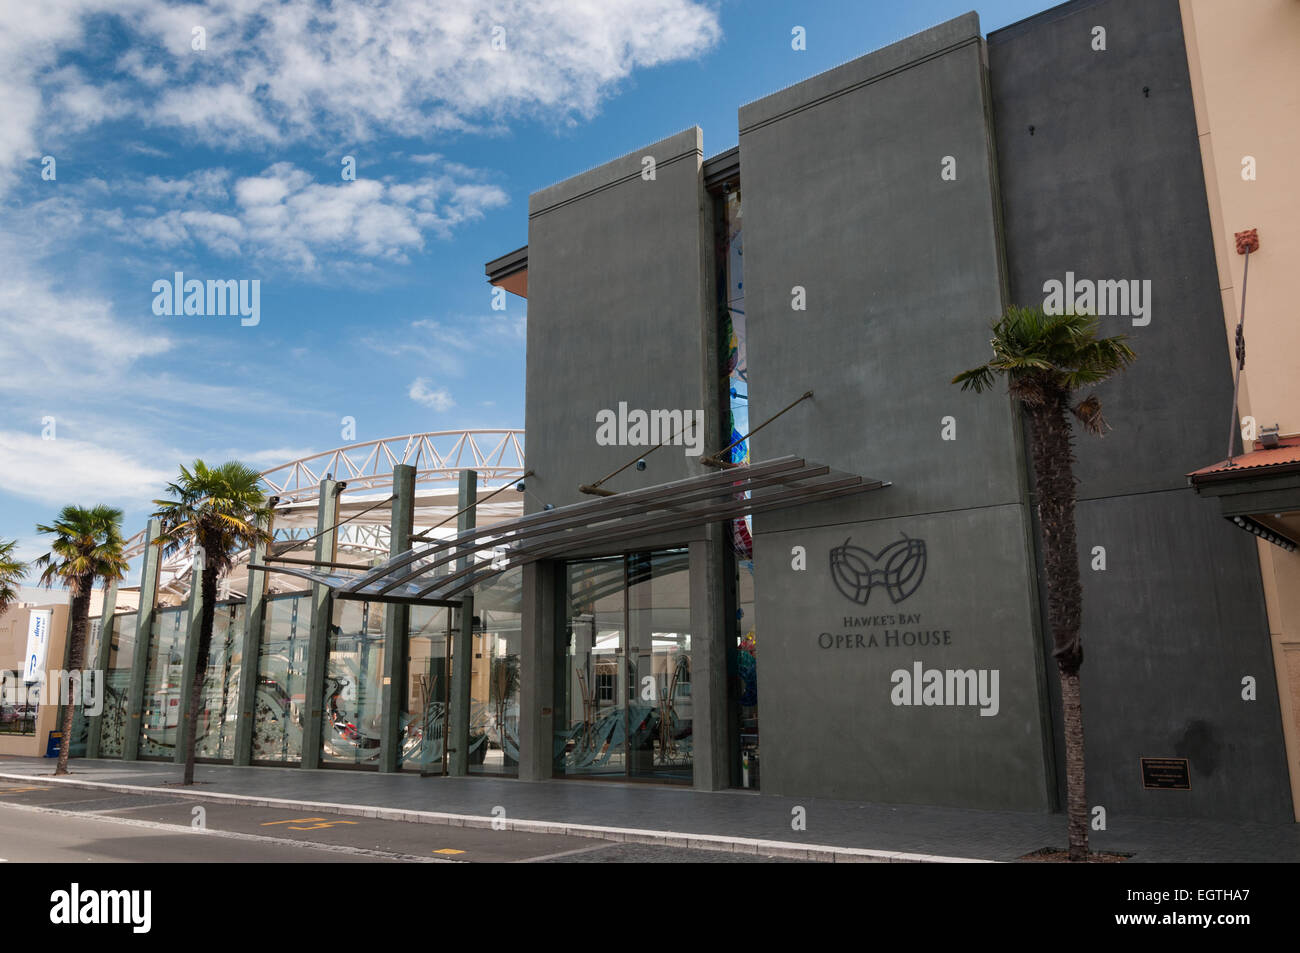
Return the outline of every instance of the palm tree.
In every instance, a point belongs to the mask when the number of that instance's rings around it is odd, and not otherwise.
[[[0,541],[0,615],[18,598],[18,584],[26,576],[27,564],[17,559],[15,553],[17,541]]]
[[[105,505],[88,508],[70,505],[64,507],[53,525],[37,524],[37,533],[54,535],[51,551],[35,560],[35,565],[44,568],[39,582],[49,587],[58,579],[71,591],[70,613],[72,621],[68,667],[75,672],[83,670],[91,591],[97,581],[107,584],[122,579],[128,566],[123,554],[123,540],[121,532],[122,511]],[[76,699],[68,699],[63,711],[62,737],[55,775],[66,775]]]
[[[179,480],[168,485],[169,500],[153,500],[159,508],[153,515],[162,521],[162,532],[158,541],[167,553],[172,553],[188,542],[194,546],[196,554],[194,568],[199,577],[190,583],[202,585],[202,600],[197,659],[189,692],[188,716],[180,740],[185,754],[184,785],[193,784],[197,719],[213,633],[217,578],[229,568],[234,554],[270,537],[262,527],[270,520],[271,510],[261,486],[259,472],[234,460],[211,469],[201,460],[196,460],[191,471],[182,466]]]
[[[1079,674],[1083,656],[1080,638],[1082,598],[1076,538],[1073,433],[1070,414],[1080,421],[1085,431],[1099,436],[1106,427],[1098,398],[1094,394],[1074,404],[1074,391],[1100,383],[1136,359],[1123,335],[1099,339],[1097,318],[1084,314],[1045,315],[1041,308],[1012,307],[993,325],[992,360],[956,376],[952,382],[980,393],[993,385],[995,375],[1006,376],[1011,397],[1026,408],[1032,424],[1032,457],[1035,474],[1041,541],[1047,586],[1048,614],[1061,688],[1066,762],[1067,816],[1070,861],[1088,861],[1088,813],[1085,785],[1084,742]]]

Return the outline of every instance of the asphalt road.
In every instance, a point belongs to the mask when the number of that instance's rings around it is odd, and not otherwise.
[[[625,844],[584,838],[351,817],[172,797],[164,793],[128,794],[33,782],[28,783],[0,781],[0,862],[145,862],[388,863],[399,862],[775,862],[777,858],[712,851]]]

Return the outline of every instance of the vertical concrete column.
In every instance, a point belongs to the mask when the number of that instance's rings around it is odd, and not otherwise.
[[[161,547],[155,544],[162,531],[161,520],[154,518],[147,523],[146,544],[142,559],[139,605],[136,622],[135,642],[128,694],[128,703],[125,721],[122,760],[133,761],[138,759],[140,724],[150,642],[156,617],[156,604],[161,558]]]
[[[241,664],[238,689],[238,719],[232,760],[235,765],[246,766],[251,762],[253,732],[255,727],[256,695],[258,680],[260,644],[265,618],[267,572],[252,567],[264,564],[267,548],[266,542],[258,542],[252,551],[248,573],[247,593],[243,631],[241,635]],[[269,534],[272,530],[273,522],[263,525]]]
[[[689,543],[690,570],[691,672],[691,695],[693,714],[694,788],[702,790],[726,789],[730,783],[730,759],[728,714],[727,640],[732,630],[725,616],[725,561],[723,551],[723,524],[710,526],[707,539]]]
[[[391,603],[385,606],[384,627],[384,669],[381,700],[381,733],[379,769],[382,773],[399,770],[402,733],[400,719],[405,700],[410,609],[407,604]],[[393,467],[393,500],[390,527],[390,558],[410,550],[414,519],[415,467],[402,464]]]
[[[520,780],[547,780],[554,774],[554,734],[556,719],[555,707],[560,701],[556,696],[556,562],[542,561],[522,566],[521,643],[520,657],[519,776]]]
[[[463,776],[467,773],[471,698],[471,676],[473,660],[473,628],[474,602],[471,590],[464,593],[461,607],[458,611],[452,656],[452,669],[448,772],[450,776]],[[476,522],[477,472],[472,470],[461,470],[458,499],[458,532],[474,529]],[[473,555],[462,555],[457,560],[457,570],[467,568],[473,559]]]
[[[117,602],[118,582],[111,582],[106,591],[100,619],[100,643],[95,658],[86,660],[86,666],[94,671],[96,689],[101,699],[106,697],[106,675],[111,649],[112,624]],[[101,714],[88,717],[88,732],[86,758],[91,759],[100,757],[100,740]]]
[[[321,584],[313,584],[313,615],[311,623],[304,705],[306,718],[303,730],[301,768],[319,768],[321,757],[324,678],[328,655],[328,639],[332,617],[333,600],[329,589]],[[326,478],[320,482],[315,559],[319,562],[336,560],[337,544],[338,498],[344,484]]]
[[[196,559],[191,571],[191,589],[188,605],[189,611],[185,652],[183,656],[182,677],[180,688],[180,717],[177,728],[177,742],[174,753],[174,763],[185,764],[186,757],[182,741],[186,736],[193,682],[195,677],[203,610],[202,583],[203,562]],[[198,738],[196,733],[195,744],[197,749]]]

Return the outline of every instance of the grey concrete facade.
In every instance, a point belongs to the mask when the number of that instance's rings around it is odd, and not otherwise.
[[[536,474],[527,481],[526,511],[531,513],[547,503],[559,506],[585,499],[577,487],[595,482],[636,456],[637,446],[598,445],[596,415],[603,410],[690,410],[705,413],[704,453],[718,448],[716,393],[712,371],[716,332],[712,323],[712,239],[702,178],[702,132],[694,127],[533,195],[530,200],[529,243],[529,329],[527,345],[526,431],[540,436],[528,454],[528,467]],[[667,446],[648,456],[646,470],[627,469],[609,482],[609,489],[627,489],[658,484],[704,472],[704,468],[680,446]],[[654,179],[647,179],[645,159],[652,159]]]
[[[579,490],[644,454],[645,470],[631,467],[608,479],[605,489],[622,490],[659,484],[707,472],[699,458],[722,447],[718,408],[717,353],[711,200],[704,189],[702,132],[694,127],[534,194],[529,201],[529,326],[527,347],[526,430],[538,436],[529,443],[526,512],[591,499]],[[567,635],[559,591],[540,590],[564,585],[562,562],[524,567],[520,777],[551,777],[554,732],[565,727],[562,681]],[[722,560],[722,536],[707,526],[635,542],[638,549],[687,546],[691,551],[693,688],[695,707],[726,710],[725,634],[713,590],[705,584]],[[678,426],[636,444],[609,445],[598,440],[598,413],[608,410],[622,417],[622,411],[691,411],[704,425],[651,453],[653,443],[677,435]],[[726,786],[728,779],[724,723],[695,738],[695,785],[708,789]],[[575,549],[574,558],[602,553]]]
[[[1102,439],[1077,436],[1078,536],[1083,571],[1085,664],[1082,673],[1090,802],[1118,813],[1284,820],[1292,814],[1269,632],[1253,539],[1224,522],[1213,501],[1195,499],[1184,474],[1225,455],[1223,421],[1231,404],[1232,384],[1178,0],[1090,2],[1065,4],[988,37],[1011,295],[1018,304],[1041,303],[1044,283],[1073,271],[1077,278],[1150,280],[1149,315],[1101,317],[1104,334],[1126,333],[1139,358],[1132,368],[1096,389],[1113,427]],[[1191,791],[1144,790],[1141,782],[1140,757],[1188,758]],[[1255,677],[1257,700],[1242,699],[1242,678]],[[1094,547],[1105,548],[1106,569],[1092,570]],[[1092,48],[1097,26],[1106,29],[1106,51]]]
[[[685,447],[599,440],[601,411],[689,411],[703,414],[702,456],[723,447],[727,412],[721,388],[714,187],[740,176],[751,428],[811,389],[815,394],[751,438],[754,462],[791,454],[890,484],[886,490],[755,517],[754,550],[763,794],[1034,812],[1059,810],[1064,789],[1058,682],[1051,655],[1024,420],[1001,386],[979,397],[951,385],[952,376],[988,358],[989,325],[1009,303],[1040,304],[1048,278],[1150,280],[1150,323],[1106,317],[1103,328],[1131,335],[1138,364],[1098,390],[1114,428],[1103,440],[1078,436],[1078,536],[1084,588],[1084,703],[1090,804],[1123,815],[1289,821],[1292,813],[1272,656],[1254,542],[1185,486],[1184,474],[1219,456],[1231,384],[1177,0],[1077,0],[989,36],[970,13],[740,108],[738,157],[710,179],[699,128],[688,129],[532,195],[528,247],[505,257],[528,289],[526,513],[591,499],[579,487],[602,480],[613,491],[659,485],[708,471]],[[574,711],[565,561],[669,547],[688,551],[693,785],[704,791],[737,785],[736,564],[727,525],[718,524],[606,542],[520,567],[519,779],[551,779]],[[318,585],[314,595],[302,767],[320,766],[332,598]],[[399,768],[407,609],[387,607],[382,771]],[[266,574],[251,569],[234,763],[249,761]],[[135,758],[152,608],[138,614],[126,758]],[[1139,758],[1188,758],[1191,791],[1144,790]],[[316,559],[334,559],[337,483],[322,485]],[[410,545],[413,473],[394,484],[393,549]],[[455,730],[453,773],[465,773],[465,722]],[[472,656],[467,601],[455,655]],[[460,668],[455,710],[469,710],[468,670]],[[143,570],[152,607],[158,560],[151,549]],[[1107,50],[1091,45],[1096,25],[1107,28]],[[642,455],[647,467],[608,475]]]
[[[1004,307],[996,179],[982,43],[977,16],[971,13],[740,109],[751,421],[761,422],[807,388],[817,396],[753,437],[755,460],[792,452],[894,485],[847,503],[823,504],[755,518],[759,692],[765,793],[1043,810],[1053,807],[1043,671],[1039,642],[1018,419],[1004,394],[976,400],[950,386],[951,377],[986,355],[989,322]],[[857,603],[833,584],[832,551],[847,543],[887,561],[886,548],[907,536],[924,548],[924,576],[913,594],[868,588]],[[967,705],[923,706],[895,704],[893,675],[920,662],[925,670],[998,672],[1000,701],[996,715]],[[807,311],[792,308],[796,286],[806,292]],[[808,568],[793,568],[800,546]]]
[[[1282,819],[1291,811],[1272,662],[1253,543],[1185,489],[1184,474],[1220,454],[1215,442],[1231,390],[1177,0],[1148,3],[1072,2],[983,39],[976,14],[960,17],[741,108],[739,115],[750,427],[762,422],[809,389],[815,394],[751,439],[755,461],[790,453],[892,484],[884,491],[754,518],[763,793],[1054,811],[1062,789],[1059,692],[1046,625],[1025,422],[1003,390],[977,397],[951,386],[952,376],[986,358],[989,324],[1009,303],[1040,304],[1047,278],[1151,280],[1153,320],[1105,319],[1134,336],[1138,365],[1099,390],[1117,430],[1080,446],[1078,528],[1085,589],[1085,704],[1091,802],[1116,813]],[[535,195],[530,208],[528,384],[531,507],[577,501],[576,487],[626,462],[630,453],[592,446],[591,413],[618,400],[671,408],[698,374],[716,383],[708,285],[692,229],[711,226],[709,203],[696,200],[696,131],[659,143]],[[531,689],[540,712],[561,658],[546,632],[562,629],[562,562],[527,571],[525,630],[533,625],[549,670]],[[930,672],[997,677],[998,699],[908,695]],[[1141,757],[1189,757],[1191,792],[1144,790]],[[695,721],[696,743],[722,750],[735,708],[716,696]],[[727,628],[726,568],[692,552],[692,582],[717,592],[714,627]],[[693,472],[688,458],[615,477],[614,489],[666,482]],[[643,155],[669,155],[658,184],[639,179]],[[690,338],[703,330],[705,360],[681,368]],[[723,786],[727,772],[715,765],[697,786]],[[726,654],[697,650],[697,661],[721,669]],[[1106,547],[1108,568],[1092,572],[1094,546]],[[1242,699],[1241,679],[1255,676],[1257,699]],[[611,312],[637,317],[606,335]],[[1093,49],[1096,25],[1107,28],[1107,50]],[[659,346],[677,340],[672,370]],[[537,717],[533,738],[551,737]]]

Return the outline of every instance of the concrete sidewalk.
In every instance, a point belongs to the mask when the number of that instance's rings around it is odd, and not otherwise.
[[[708,793],[658,785],[586,781],[527,782],[486,777],[436,778],[354,771],[198,765],[194,788],[178,788],[182,767],[168,763],[73,760],[67,783],[157,789],[202,799],[229,800],[298,809],[462,826],[504,825],[507,829],[570,834],[613,840],[744,851],[777,849],[786,856],[842,860],[911,861],[1011,861],[1043,847],[1065,847],[1064,816],[774,797],[738,791]],[[1137,862],[1300,862],[1300,825],[1111,816],[1107,831],[1091,833],[1093,850],[1129,852]],[[0,756],[0,779],[52,781],[54,760]],[[806,830],[792,830],[793,811],[800,806],[806,811]]]

